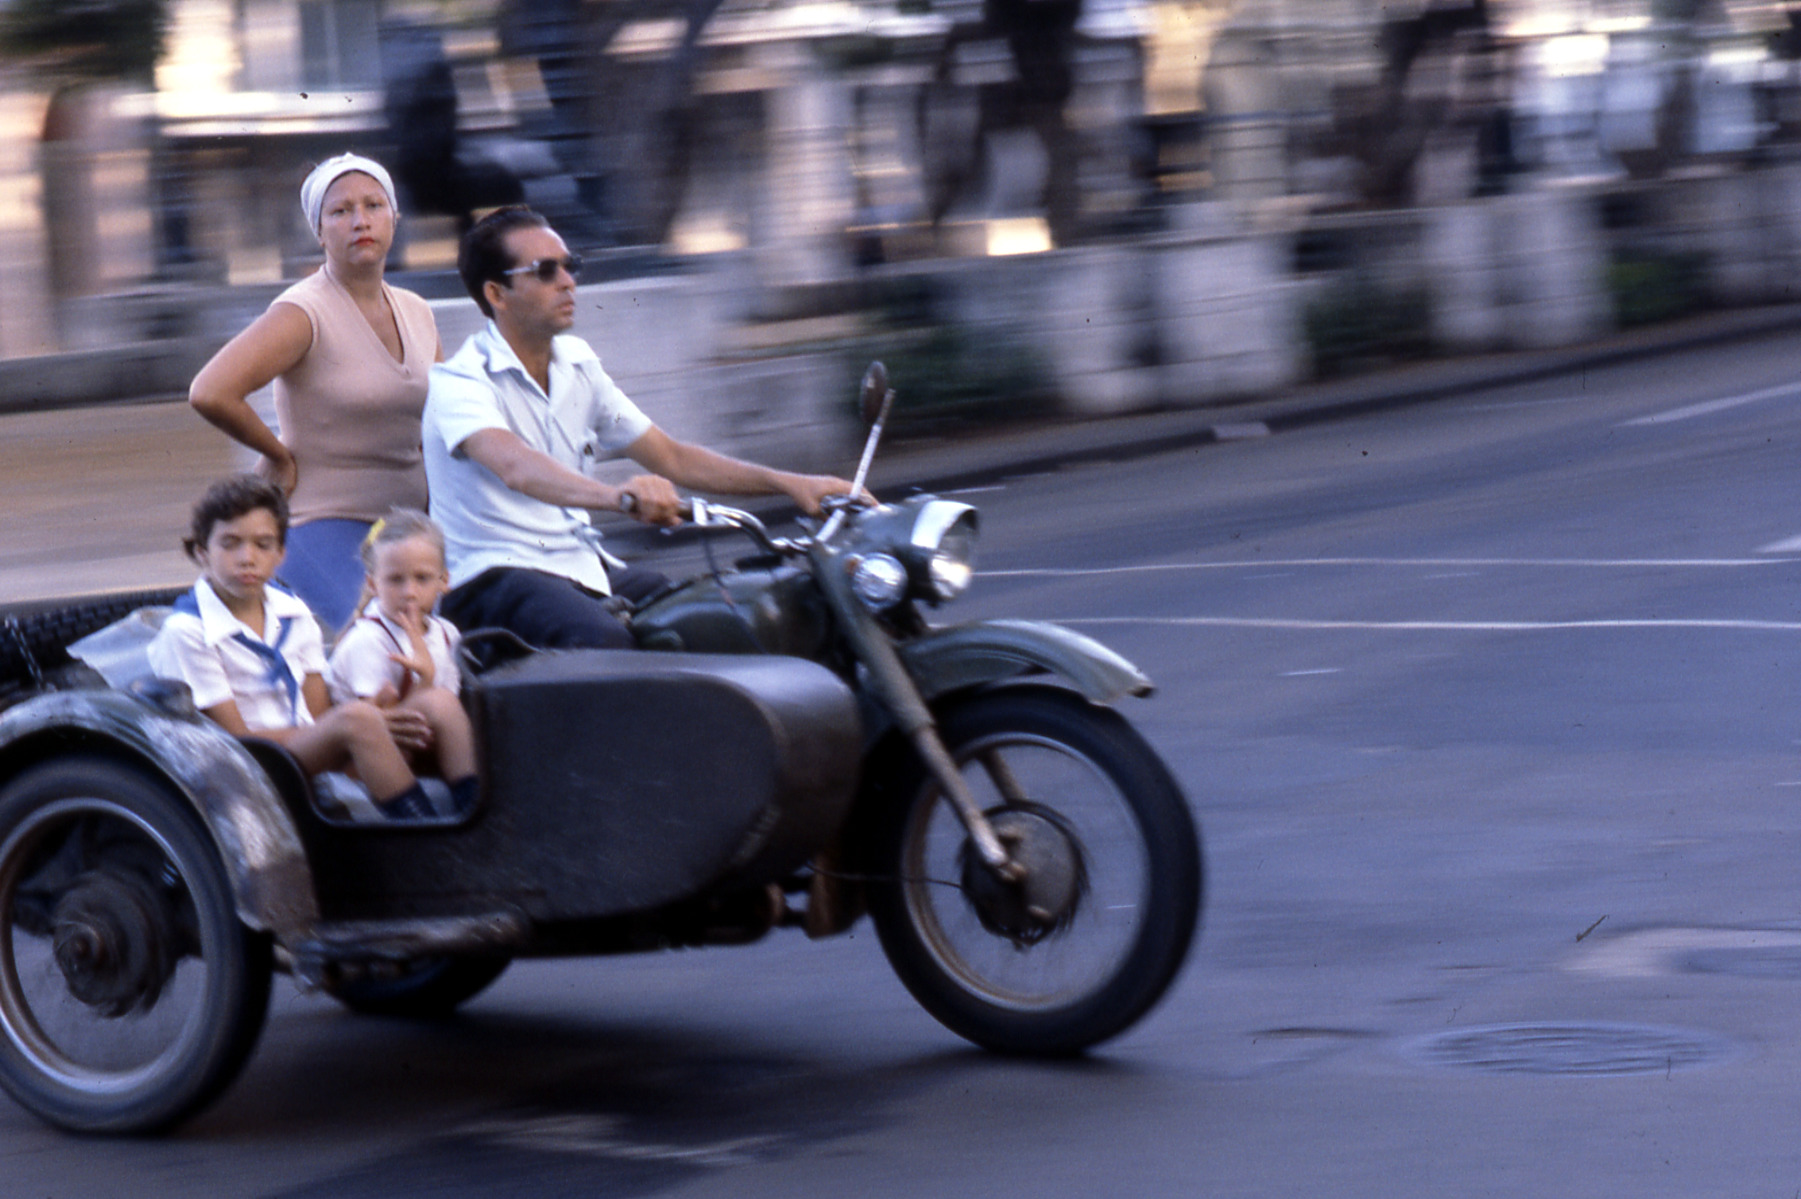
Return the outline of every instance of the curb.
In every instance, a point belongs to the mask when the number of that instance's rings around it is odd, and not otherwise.
[[[1202,409],[1169,411],[1103,420],[1069,421],[1028,434],[1004,431],[941,443],[928,450],[897,447],[871,474],[876,487],[946,491],[988,485],[1010,476],[1043,473],[1081,464],[1129,458],[1267,436],[1312,426],[1669,354],[1801,330],[1801,304],[1716,313],[1615,336],[1579,347],[1446,360],[1340,382],[1310,385],[1294,395]]]

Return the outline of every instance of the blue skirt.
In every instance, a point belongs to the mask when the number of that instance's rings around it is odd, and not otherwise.
[[[277,574],[278,581],[301,598],[313,612],[328,640],[352,620],[366,575],[359,551],[373,522],[334,518],[313,520],[289,529],[285,559]]]

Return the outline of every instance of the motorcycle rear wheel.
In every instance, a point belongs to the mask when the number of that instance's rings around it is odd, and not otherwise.
[[[1016,851],[1028,841],[1038,852],[1041,872],[1074,883],[1053,885],[1033,918],[1025,900],[1008,904],[1006,885],[985,881],[961,822],[921,763],[910,755],[877,838],[869,905],[882,945],[899,977],[922,1006],[955,1033],[996,1052],[1045,1056],[1075,1054],[1127,1030],[1164,994],[1186,957],[1201,907],[1202,870],[1199,832],[1179,787],[1150,746],[1116,713],[1059,688],[1019,687],[981,694],[938,713],[941,735],[982,805]],[[1013,778],[1010,798],[997,779]]]

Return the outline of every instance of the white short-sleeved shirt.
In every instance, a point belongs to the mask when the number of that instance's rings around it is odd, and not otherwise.
[[[464,454],[463,442],[485,429],[505,429],[573,471],[584,473],[596,462],[619,454],[652,428],[652,422],[610,379],[592,348],[578,337],[563,334],[552,339],[549,396],[537,386],[492,320],[446,361],[432,368],[422,432],[431,514],[444,531],[451,584],[457,587],[493,567],[523,567],[563,576],[601,593],[610,591],[589,513],[536,500],[508,488],[496,475]]]
[[[174,605],[148,649],[151,665],[157,676],[182,680],[190,688],[195,705],[202,710],[233,700],[250,731],[296,727],[315,723],[302,692],[308,674],[323,674],[326,666],[320,629],[303,600],[272,584],[264,588],[265,629],[260,636],[232,614],[204,577]]]
[[[330,656],[327,681],[334,702],[371,698],[385,686],[391,686],[404,696],[407,670],[391,656],[397,654],[410,657],[409,637],[402,627],[381,614],[379,601],[372,600],[361,615],[338,638]],[[460,679],[455,658],[461,634],[445,620],[429,615],[424,622],[424,641],[435,671],[433,685],[454,693],[460,692]]]

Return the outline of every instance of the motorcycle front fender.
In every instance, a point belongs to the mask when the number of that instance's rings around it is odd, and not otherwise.
[[[1047,673],[1061,677],[1092,702],[1108,704],[1128,695],[1145,696],[1153,693],[1153,683],[1133,663],[1091,638],[1045,621],[989,620],[935,629],[896,648],[927,703],[953,692],[1030,674]]]
[[[65,754],[100,754],[130,761],[159,776],[190,802],[214,841],[231,885],[238,916],[248,925],[287,940],[310,928],[319,918],[311,871],[294,821],[266,775],[241,743],[210,722],[198,716],[168,712],[125,692],[95,688],[45,693],[0,714],[0,782],[39,762]]]

